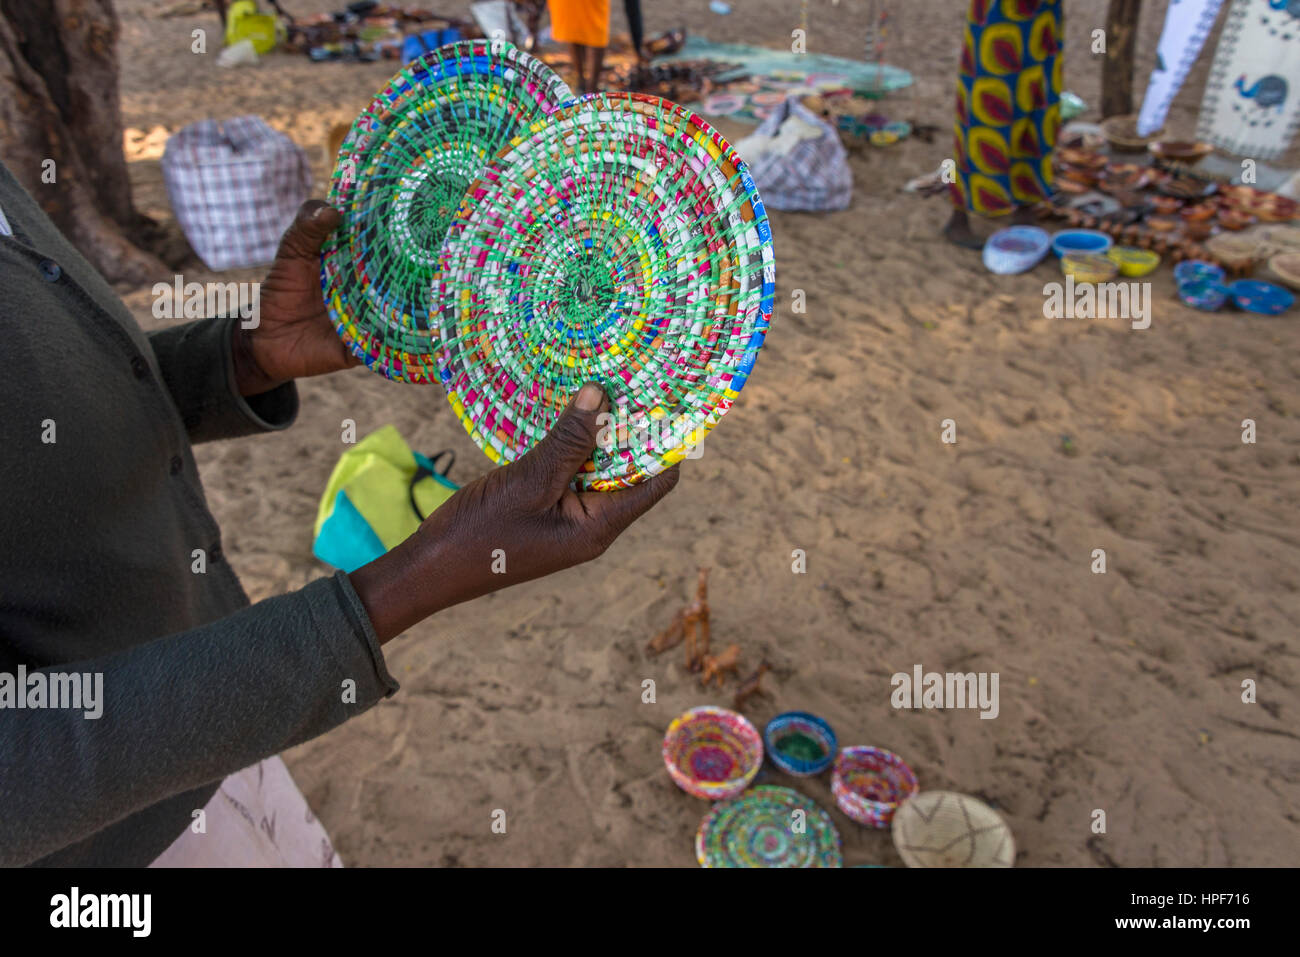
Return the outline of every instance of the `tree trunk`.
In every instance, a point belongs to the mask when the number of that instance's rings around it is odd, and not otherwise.
[[[116,54],[118,22],[110,0],[0,0],[0,154],[13,174],[86,258],[111,281],[138,284],[154,281],[168,270],[158,258],[134,244],[146,222],[134,210],[124,151]]]
[[[1135,44],[1142,0],[1110,0],[1106,21],[1106,51],[1103,63],[1101,111],[1103,118],[1133,113],[1133,81]]]

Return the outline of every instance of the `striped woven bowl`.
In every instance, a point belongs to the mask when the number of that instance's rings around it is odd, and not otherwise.
[[[669,775],[680,788],[693,796],[716,801],[738,796],[750,784],[762,764],[764,751],[761,737],[751,722],[738,712],[711,706],[701,706],[689,710],[673,721],[664,737],[662,753]]]
[[[852,819],[863,825],[882,829],[889,826],[898,807],[919,790],[916,775],[900,756],[888,750],[864,746],[843,748],[835,760],[832,773],[832,791],[841,810]]]

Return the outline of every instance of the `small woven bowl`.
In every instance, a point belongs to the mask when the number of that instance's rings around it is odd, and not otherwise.
[[[751,722],[738,712],[711,706],[701,706],[689,710],[673,721],[666,732],[662,748],[662,755],[669,774],[680,788],[693,796],[715,801],[732,798],[744,791],[761,767],[764,752],[762,738]]]
[[[1070,253],[1088,253],[1104,255],[1113,244],[1113,239],[1101,231],[1084,229],[1064,229],[1053,234],[1051,242],[1052,249],[1059,258]]]
[[[1236,305],[1243,310],[1261,315],[1278,315],[1288,310],[1295,303],[1295,296],[1281,286],[1272,283],[1250,279],[1242,279],[1231,284],[1228,289]]]
[[[1284,283],[1294,289],[1300,289],[1300,252],[1283,252],[1275,255],[1268,261],[1268,268]]]
[[[864,746],[843,748],[834,761],[832,773],[832,790],[839,808],[854,821],[867,826],[883,829],[889,826],[898,807],[918,791],[917,777],[901,757],[887,750]]]
[[[1228,287],[1212,279],[1200,279],[1179,283],[1178,293],[1183,302],[1194,308],[1206,311],[1217,311],[1225,304],[1230,294]]]
[[[806,712],[787,712],[777,716],[768,723],[764,732],[764,741],[767,754],[778,769],[795,776],[806,777],[820,774],[831,766],[837,751],[837,738],[829,724],[822,718]],[[816,750],[822,751],[820,758],[813,755]]]
[[[1173,270],[1176,283],[1181,286],[1190,282],[1209,281],[1220,283],[1224,280],[1225,276],[1224,270],[1216,264],[1200,260],[1187,260],[1176,265]]]

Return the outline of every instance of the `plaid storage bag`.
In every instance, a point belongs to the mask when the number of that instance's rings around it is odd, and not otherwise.
[[[214,271],[262,265],[273,261],[280,237],[311,190],[311,173],[306,154],[286,135],[270,128],[259,116],[244,116],[220,122],[208,119],[188,125],[169,138],[161,163],[167,194],[185,236],[205,265]]]
[[[817,211],[846,209],[850,204],[852,193],[852,176],[845,149],[836,130],[791,96],[763,120],[754,134],[734,144],[736,150],[746,162],[767,208],[786,211]]]

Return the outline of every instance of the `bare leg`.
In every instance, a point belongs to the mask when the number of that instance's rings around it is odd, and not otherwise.
[[[601,88],[601,77],[606,48],[602,47],[591,48],[593,61],[591,79],[591,87],[588,92],[598,92]]]
[[[586,66],[586,47],[575,43],[571,45],[571,54],[577,76],[578,93],[583,93],[587,92],[587,87],[585,70]]]
[[[1037,221],[1037,217],[1032,206],[1019,206],[1012,216],[1012,222],[1016,225],[1035,225]]]
[[[971,229],[967,210],[958,208],[954,210],[950,219],[943,231],[946,238],[955,244],[964,248],[975,249],[983,249],[983,240],[976,236]]]

